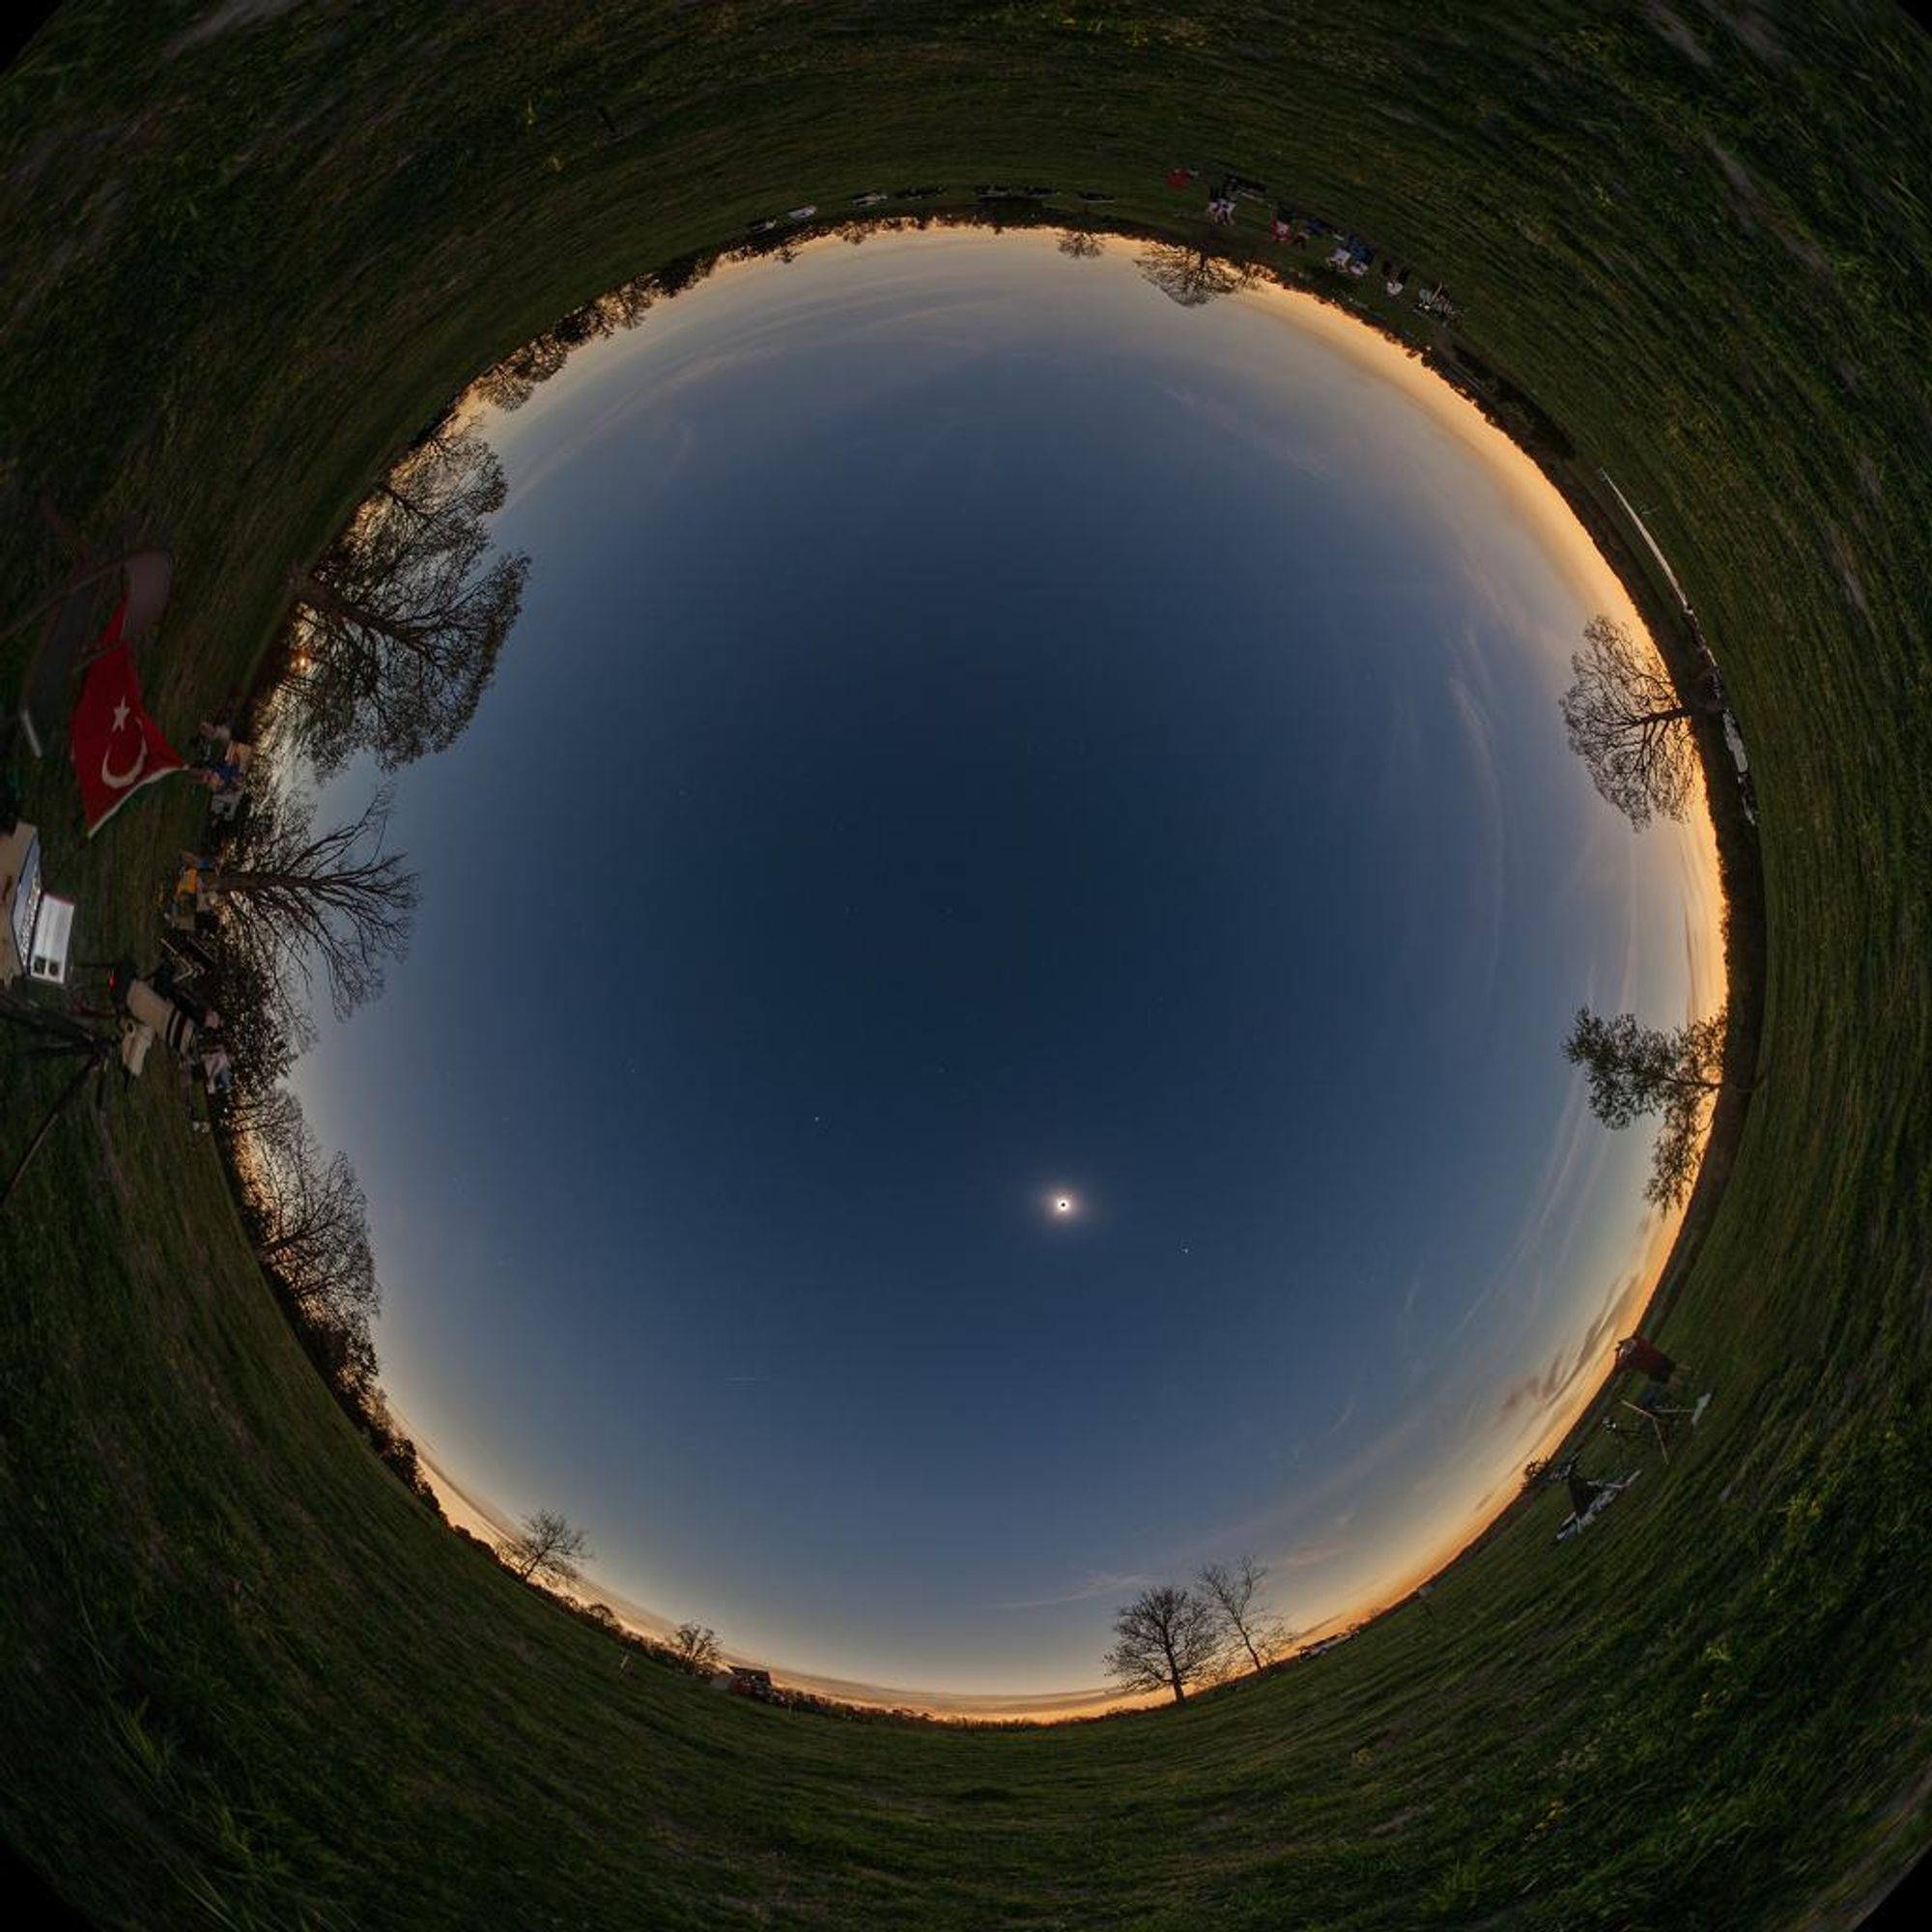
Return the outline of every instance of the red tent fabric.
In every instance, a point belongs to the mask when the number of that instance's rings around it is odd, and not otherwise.
[[[128,607],[125,601],[114,611],[92,657],[71,724],[71,750],[80,788],[87,833],[91,838],[135,791],[184,767],[184,762],[142,708],[140,687],[128,645],[121,637]]]

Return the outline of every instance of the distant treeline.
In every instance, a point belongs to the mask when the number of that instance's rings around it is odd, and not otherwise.
[[[947,228],[1056,230],[1102,243],[1108,237],[1195,259],[1197,280],[1218,264],[1232,272],[1221,280],[1208,273],[1208,297],[1266,281],[1306,294],[1351,313],[1421,359],[1478,407],[1488,419],[1542,462],[1570,459],[1576,452],[1566,433],[1526,392],[1456,342],[1446,349],[1424,349],[1391,329],[1387,320],[1305,258],[1285,259],[1259,239],[1216,235],[1212,246],[1177,242],[1172,233],[1144,223],[1049,205],[1042,190],[987,189],[959,204],[912,212],[845,213],[776,218],[730,243],[684,254],[574,309],[476,379],[459,401],[476,400],[506,411],[518,410],[583,346],[639,325],[654,306],[701,282],[724,265],[773,257],[789,263],[804,242],[835,235],[857,246],[875,235]],[[1174,269],[1148,277],[1173,294]],[[448,412],[422,431],[419,441],[436,437]]]

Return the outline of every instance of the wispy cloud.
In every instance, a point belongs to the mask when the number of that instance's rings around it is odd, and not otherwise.
[[[536,460],[519,465],[513,456],[510,462],[506,512],[527,507],[553,476],[566,473],[592,450],[607,440],[659,398],[629,399],[583,425],[575,435],[553,443]],[[673,444],[653,473],[649,496],[630,499],[633,512],[640,513],[665,492],[690,461],[696,444],[696,432],[689,420],[676,423]]]
[[[1515,1380],[1504,1393],[1496,1412],[1506,1418],[1528,1406],[1540,1411],[1560,1406],[1575,1385],[1594,1370],[1606,1373],[1609,1365],[1604,1351],[1621,1318],[1621,1312],[1636,1284],[1634,1276],[1617,1282],[1580,1337],[1558,1351],[1540,1368]]]
[[[1264,457],[1311,476],[1332,476],[1336,469],[1336,460],[1329,449],[1302,433],[1285,433],[1277,423],[1234,401],[1207,395],[1189,385],[1162,384],[1162,394],[1232,440],[1244,444]]]
[[[1483,906],[1467,908],[1463,929],[1465,944],[1481,948],[1480,992],[1475,1003],[1476,1011],[1486,1011],[1492,996],[1501,951],[1505,891],[1507,827],[1498,774],[1496,745],[1491,719],[1476,689],[1460,676],[1450,682],[1450,692],[1465,745],[1478,802],[1483,877]]]
[[[1422,1283],[1422,1275],[1418,1273],[1411,1276],[1395,1322],[1395,1337],[1396,1347],[1403,1359],[1411,1383],[1418,1381],[1426,1372],[1428,1365],[1415,1349],[1411,1337],[1411,1324],[1414,1308]]]
[[[1291,1571],[1313,1568],[1331,1561],[1347,1552],[1352,1546],[1346,1538],[1321,1542],[1314,1542],[1298,1545],[1274,1559],[1274,1568]]]
[[[1598,1137],[1590,1132],[1586,1087],[1579,1081],[1571,1092],[1552,1136],[1550,1149],[1519,1229],[1501,1263],[1457,1322],[1453,1334],[1459,1337],[1500,1289],[1514,1287],[1522,1280],[1524,1267],[1542,1247],[1553,1217],[1574,1202],[1578,1167],[1602,1151]],[[1529,1288],[1534,1301],[1538,1277],[1530,1277]]]
[[[988,1605],[989,1608],[1006,1611],[1047,1608],[1135,1590],[1145,1585],[1151,1579],[1143,1573],[1099,1573],[1091,1575],[1085,1581],[1064,1591],[1037,1598],[1001,1602]]]

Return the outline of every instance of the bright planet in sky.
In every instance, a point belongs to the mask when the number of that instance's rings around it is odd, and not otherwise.
[[[1271,1606],[1303,1632],[1357,1616],[1413,1585],[1513,1494],[1520,1467],[1581,1404],[1648,1293],[1675,1224],[1643,1207],[1647,1138],[1601,1129],[1558,1043],[1583,1003],[1672,1025],[1721,1002],[1716,866],[1703,821],[1633,836],[1569,753],[1555,705],[1588,617],[1635,613],[1533,466],[1401,350],[1313,299],[1264,289],[1182,308],[1142,275],[1130,242],[1074,260],[1043,234],[886,235],[725,269],[574,358],[515,413],[475,412],[510,481],[495,540],[532,558],[523,619],[464,740],[401,774],[392,834],[425,882],[413,945],[380,1002],[324,1037],[298,1076],[316,1128],[362,1176],[384,1281],[384,1381],[459,1520],[484,1528],[555,1507],[591,1538],[590,1593],[650,1629],[690,1618],[795,1681],[1018,1709],[1093,1695],[1115,1609],[1138,1589],[1250,1551],[1269,1565]],[[1044,1196],[1081,1239],[1040,1240],[1038,1173],[1060,1166],[1085,1180]]]

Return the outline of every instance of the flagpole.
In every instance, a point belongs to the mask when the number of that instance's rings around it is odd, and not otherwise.
[[[78,590],[122,567],[127,560],[125,554],[71,580],[59,590],[0,630],[0,640],[11,637],[16,632],[25,628],[34,619],[59,605]]]

